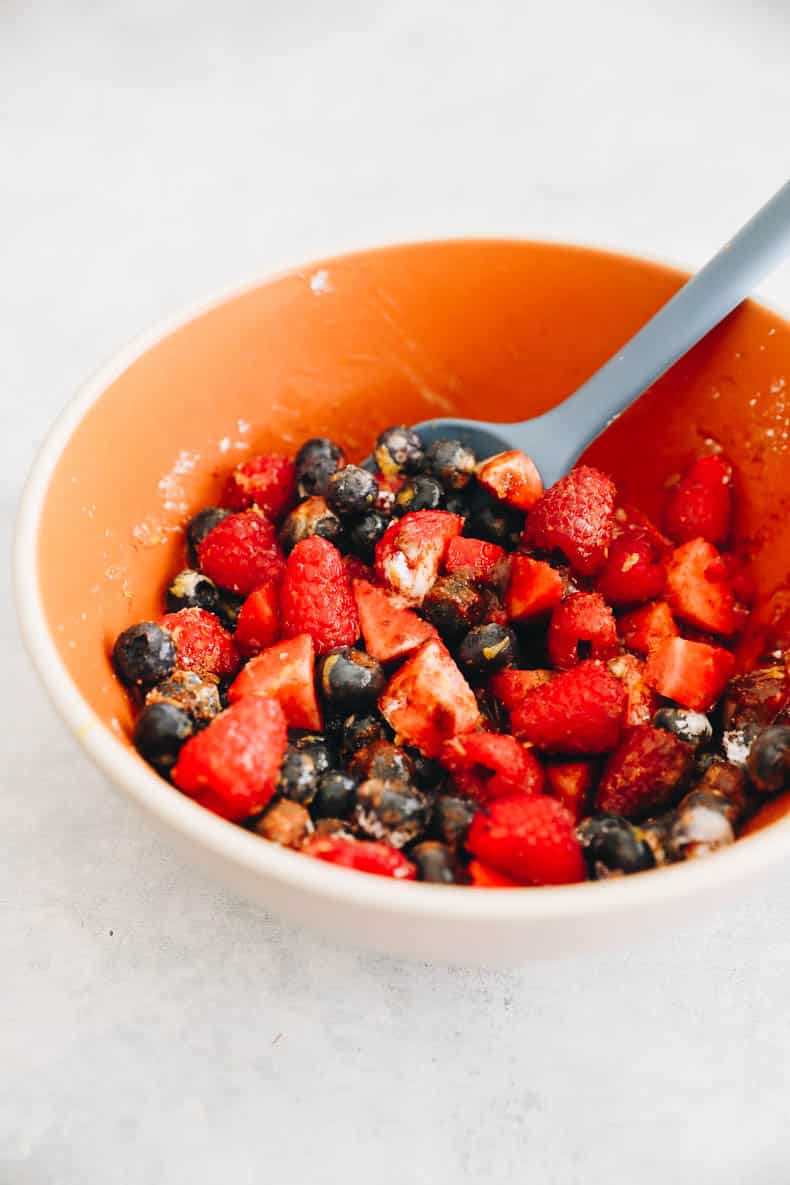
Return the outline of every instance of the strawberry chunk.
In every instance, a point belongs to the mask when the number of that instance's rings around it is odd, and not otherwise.
[[[279,702],[289,727],[320,731],[322,727],[322,718],[315,691],[314,673],[315,653],[311,635],[304,634],[288,640],[284,640],[268,648],[249,661],[228,689],[228,701],[233,704],[246,696],[253,695],[274,698]]]
[[[627,694],[627,703],[625,717],[625,725],[647,724],[651,721],[658,707],[658,696],[645,680],[645,664],[634,656],[629,654],[623,654],[609,661],[608,666],[609,671],[622,682]]]
[[[523,796],[498,799],[480,808],[473,819],[466,842],[468,850],[484,864],[521,884],[530,885],[545,885],[571,883],[584,880],[586,875],[581,846],[576,836],[573,816],[561,804],[548,796]]]
[[[229,476],[224,493],[223,504],[234,511],[242,511],[254,505],[258,507],[271,519],[278,520],[290,509],[296,498],[295,464],[290,458],[277,454],[267,454],[247,459],[236,466]]]
[[[376,875],[402,880],[416,880],[416,866],[398,850],[383,842],[359,841],[341,836],[330,836],[314,834],[307,839],[301,850],[309,856],[341,867]]]
[[[658,601],[621,616],[618,621],[618,628],[622,640],[627,647],[644,655],[649,654],[653,647],[665,639],[679,636],[679,631],[668,604],[664,601]]]
[[[595,660],[587,660],[568,671],[557,674],[547,683],[526,693],[520,704],[511,709],[512,733],[519,739],[528,741],[546,752],[592,754],[613,750],[618,742],[627,703],[626,693],[620,681],[607,670],[604,664]]]
[[[674,615],[682,621],[701,630],[724,635],[733,634],[735,628],[734,597],[726,568],[719,553],[711,543],[697,537],[675,549],[669,561],[667,571],[667,600]]]
[[[280,766],[287,744],[286,722],[280,705],[274,700],[251,696],[234,705],[214,718],[207,726],[184,744],[172,772],[174,784],[206,808],[232,821],[240,821],[263,809],[275,793]]]
[[[468,867],[471,886],[477,888],[487,888],[491,889],[520,887],[517,881],[505,876],[477,860],[470,860]]]
[[[240,610],[234,635],[234,640],[241,653],[246,656],[254,655],[271,645],[277,640],[280,630],[279,600],[280,596],[277,582],[271,581],[247,596]]]
[[[748,561],[728,551],[721,556],[731,583],[733,594],[737,601],[747,606],[753,605],[757,592],[755,579]]]
[[[275,525],[256,508],[221,519],[197,546],[200,569],[221,587],[246,596],[268,581],[281,579],[284,568],[284,559],[278,543]]]
[[[449,574],[460,574],[475,582],[501,588],[506,583],[509,571],[509,559],[504,549],[496,544],[472,538],[457,536],[450,540],[445,557],[445,571]]]
[[[632,504],[624,503],[617,506],[614,517],[613,538],[633,530],[637,530],[648,537],[659,556],[663,559],[672,549],[672,542],[663,534],[659,530],[649,517]]]
[[[343,561],[348,576],[351,581],[358,580],[363,580],[369,583],[373,583],[376,578],[374,570],[356,555],[352,553],[344,556]]]
[[[406,606],[406,602],[395,594],[374,586],[363,580],[354,580],[353,589],[366,651],[381,663],[402,658],[411,653],[427,640],[438,636],[435,628]]]
[[[625,729],[619,746],[609,758],[603,772],[596,797],[596,810],[623,815],[630,819],[643,818],[668,806],[682,794],[694,768],[694,750],[670,732],[645,725]]]
[[[237,670],[241,660],[238,650],[233,638],[212,612],[196,607],[183,609],[164,616],[160,624],[172,637],[176,647],[176,664],[178,668],[195,672],[203,677],[225,678]]]
[[[569,812],[577,823],[589,813],[589,807],[594,778],[594,765],[589,761],[555,762],[548,763],[545,770],[547,783],[546,792],[561,803]]]
[[[732,654],[723,648],[679,638],[668,638],[656,645],[648,656],[644,679],[662,695],[689,709],[706,712],[714,705],[735,670],[735,660]]]
[[[553,666],[559,669],[569,669],[586,658],[607,659],[619,651],[616,623],[612,612],[599,593],[578,593],[565,598],[553,611],[548,632],[548,656]]]
[[[445,647],[437,639],[429,639],[405,663],[393,677],[379,700],[380,711],[401,740],[419,749],[427,757],[437,757],[444,741],[459,734],[472,731],[478,725],[479,711],[475,696]]]
[[[539,794],[543,791],[544,777],[542,766],[533,753],[511,736],[485,732],[471,732],[444,742],[439,757],[440,763],[451,773],[458,789],[464,794],[480,802],[488,801],[494,798],[522,793]]]
[[[312,637],[317,655],[321,655],[338,646],[353,645],[359,635],[359,618],[349,579],[339,551],[327,540],[317,536],[312,536],[297,543],[289,555],[281,591],[282,632],[284,637],[294,637],[306,633]]]
[[[451,539],[460,534],[464,521],[461,516],[438,510],[412,511],[391,523],[375,547],[375,568],[380,579],[391,588],[405,597],[413,604],[420,604],[436,580]]]
[[[639,604],[659,597],[664,589],[666,579],[662,553],[646,531],[640,528],[633,528],[616,536],[611,542],[608,556],[599,576],[596,587],[601,595],[613,606],[620,607]]]
[[[512,555],[509,583],[505,595],[505,609],[510,621],[526,621],[538,618],[548,613],[561,601],[564,590],[562,575],[548,563],[520,554]]]
[[[532,508],[544,492],[541,476],[533,460],[526,454],[518,450],[510,450],[487,459],[477,467],[477,481],[498,500],[518,510],[527,511]]]
[[[490,682],[491,689],[494,695],[509,712],[519,705],[527,692],[546,683],[551,677],[551,672],[547,670],[520,670],[506,669],[493,675]]]
[[[581,465],[562,478],[546,491],[529,513],[524,536],[526,544],[549,551],[559,549],[566,556],[573,569],[583,575],[592,575],[605,560],[614,522],[615,485],[608,477],[596,469]]]
[[[699,458],[693,462],[671,494],[665,510],[664,524],[666,532],[676,543],[681,544],[700,537],[711,543],[720,545],[726,542],[730,533],[733,507],[732,468],[720,455],[710,455]]]

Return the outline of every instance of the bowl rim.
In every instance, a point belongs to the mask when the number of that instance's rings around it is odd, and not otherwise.
[[[17,612],[28,653],[54,708],[98,768],[140,806],[201,849],[248,872],[332,902],[417,919],[486,925],[578,921],[604,914],[618,915],[731,884],[780,859],[790,847],[790,814],[706,859],[654,869],[650,875],[549,887],[513,889],[507,892],[470,892],[454,886],[401,882],[340,868],[272,844],[205,809],[162,780],[103,723],[82,696],[59,656],[45,615],[38,577],[38,533],[47,490],[56,466],[71,437],[89,409],[135,361],[176,330],[229,301],[290,275],[314,272],[364,256],[415,247],[497,243],[519,250],[533,246],[558,246],[673,269],[685,278],[691,273],[659,259],[597,245],[550,239],[474,235],[409,241],[359,248],[284,267],[223,289],[159,321],[113,354],[79,389],[56,418],[38,450],[25,483],[18,508],[13,549],[13,573]],[[762,301],[758,306],[787,321],[785,314]]]

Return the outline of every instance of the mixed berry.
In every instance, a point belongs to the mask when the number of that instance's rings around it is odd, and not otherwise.
[[[747,566],[727,549],[734,507],[731,469],[722,455],[700,456],[670,490],[661,529],[622,501],[609,476],[580,465],[546,491],[533,459],[514,449],[480,462],[463,442],[443,439],[427,446],[413,430],[397,425],[378,436],[370,463],[351,464],[340,447],[324,437],[306,441],[293,458],[263,454],[233,469],[220,506],[202,509],[186,526],[188,568],[172,577],[161,620],[133,625],[115,641],[114,669],[140,705],[133,739],[142,756],[186,795],[263,838],[335,865],[395,878],[486,888],[559,884],[631,874],[704,855],[730,844],[763,801],[790,786],[790,694],[783,650],[772,650],[749,672],[736,665],[734,645],[749,619],[750,583]]]

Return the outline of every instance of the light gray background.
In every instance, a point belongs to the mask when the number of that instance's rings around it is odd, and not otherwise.
[[[505,973],[404,964],[341,950],[260,914],[189,869],[86,761],[48,707],[21,651],[4,570],[0,619],[0,837],[0,1180],[18,1185],[167,1185],[452,1182],[651,1185],[677,1179],[703,1185],[769,1185],[787,1180],[790,1067],[790,870],[765,879],[727,913],[654,938],[638,949]],[[785,179],[788,166],[790,14],[784,0],[688,0],[471,4],[461,0],[192,2],[3,0],[0,9],[0,505],[6,532],[34,446],[79,382],[121,344],[159,318],[230,282],[334,248],[437,233],[507,232],[600,241],[697,265]],[[790,308],[790,268],[766,285],[765,295]]]

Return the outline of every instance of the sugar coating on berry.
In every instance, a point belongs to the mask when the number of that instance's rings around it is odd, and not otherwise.
[[[176,647],[178,667],[183,670],[194,671],[203,677],[212,676],[221,679],[230,676],[237,670],[240,663],[240,656],[233,638],[213,613],[201,608],[188,608],[166,615],[160,624],[172,637]]]
[[[413,604],[420,604],[437,578],[450,540],[460,534],[464,522],[460,516],[438,510],[413,511],[393,522],[376,545],[375,554],[375,567],[380,579],[391,588],[405,597]]]
[[[475,728],[479,718],[479,710],[474,694],[445,647],[437,640],[431,639],[422,645],[395,674],[379,700],[379,710],[398,735],[430,758],[438,755],[445,740]]]

